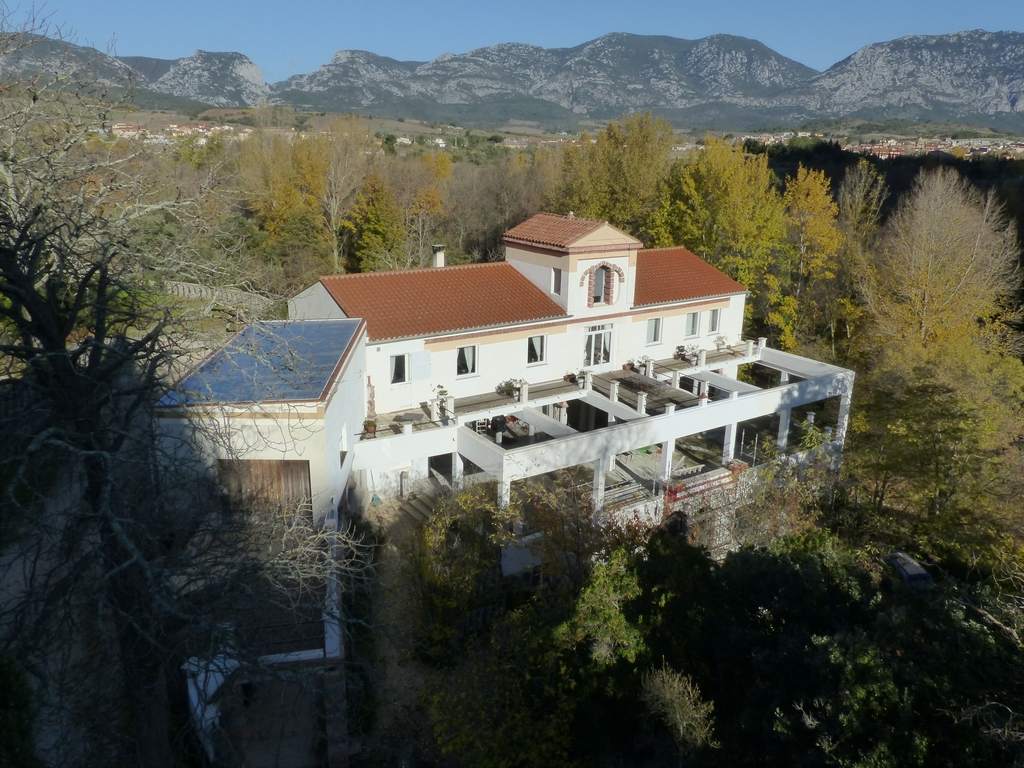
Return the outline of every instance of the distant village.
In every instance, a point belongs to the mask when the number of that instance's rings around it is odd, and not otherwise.
[[[239,139],[247,138],[252,132],[251,128],[222,125],[213,125],[205,123],[187,124],[170,124],[162,131],[150,129],[144,126],[122,122],[112,125],[110,133],[113,138],[119,138],[141,140],[156,143],[173,143],[180,139],[193,136],[197,137],[199,145],[204,144],[209,137],[220,134],[226,138]]]
[[[1017,137],[1000,138],[924,139],[885,139],[870,143],[849,143],[844,139],[837,140],[844,150],[860,154],[870,154],[883,159],[939,153],[961,158],[977,158],[989,156],[1002,159],[1015,159],[1024,153],[1024,139]],[[789,143],[792,139],[814,138],[825,139],[824,134],[807,132],[781,132],[745,135],[740,137],[740,141],[753,140],[768,146]]]

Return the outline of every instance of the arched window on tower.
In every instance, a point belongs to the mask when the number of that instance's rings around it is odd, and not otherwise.
[[[595,270],[593,285],[593,303],[597,304],[606,302],[606,290],[611,286],[609,271],[608,267],[601,267]]]

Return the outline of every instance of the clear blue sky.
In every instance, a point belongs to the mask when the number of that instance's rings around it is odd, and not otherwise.
[[[361,49],[403,60],[427,61],[445,52],[460,53],[500,42],[521,42],[547,47],[571,47],[611,32],[666,35],[694,39],[722,32],[757,39],[780,53],[821,71],[867,44],[910,34],[937,34],[970,29],[1024,31],[1024,0],[984,0],[968,3],[939,0],[855,0],[850,3],[754,0],[555,0],[446,0],[291,0],[50,0],[43,6],[51,21],[73,31],[77,42],[104,49],[113,39],[118,55],[143,55],[161,58],[180,58],[197,50],[242,52],[260,66],[268,83],[315,70],[340,49]]]

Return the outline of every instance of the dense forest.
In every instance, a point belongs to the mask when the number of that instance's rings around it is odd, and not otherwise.
[[[221,599],[256,579],[291,587],[280,574],[324,567],[308,549],[266,565],[251,562],[235,531],[204,528],[203,506],[172,477],[155,476],[142,418],[161,386],[223,337],[224,329],[253,315],[224,296],[259,295],[282,317],[284,300],[326,273],[425,267],[434,243],[444,243],[452,263],[502,259],[502,233],[541,209],[610,221],[652,247],[684,245],[749,288],[747,332],[776,346],[857,370],[848,448],[839,474],[811,464],[799,472],[780,466],[754,500],[735,513],[746,546],[717,561],[672,525],[653,532],[609,525],[567,486],[552,495],[535,488],[523,500],[548,549],[539,584],[510,584],[487,578],[518,509],[496,509],[481,491],[452,496],[418,529],[406,554],[408,583],[416,590],[415,641],[421,662],[437,672],[421,694],[432,750],[422,759],[463,766],[652,765],[1019,765],[1024,763],[1024,513],[1021,228],[1024,224],[1024,162],[925,158],[877,161],[849,155],[830,142],[771,149],[709,137],[688,157],[672,157],[672,126],[648,114],[631,115],[558,150],[511,151],[484,135],[451,152],[374,140],[359,117],[338,118],[322,131],[288,134],[274,129],[294,118],[284,110],[262,107],[248,140],[190,139],[171,146],[113,139],[103,130],[109,104],[60,82],[3,90],[0,165],[0,415],[2,421],[0,551],[9,587],[11,555],[39,547],[35,565],[0,602],[0,765],[35,765],[32,729],[42,698],[77,687],[89,700],[62,699],[85,738],[72,753],[81,764],[197,765],[203,759],[181,745],[185,719],[164,689],[184,658],[224,642],[212,617]],[[904,549],[929,567],[936,585],[917,590],[892,577],[880,557]],[[70,652],[57,686],[53,654],[69,626],[90,630],[87,659]],[[351,698],[351,728],[373,731],[373,692]],[[184,282],[213,290],[210,306],[183,303],[167,286]],[[265,535],[293,540],[307,532],[269,522]],[[352,666],[373,646],[364,626]],[[52,477],[71,466],[79,479],[54,485]],[[482,611],[488,617],[466,632],[464,618]]]

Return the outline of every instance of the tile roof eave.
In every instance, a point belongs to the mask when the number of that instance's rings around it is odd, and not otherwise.
[[[749,295],[750,291],[745,289],[733,292],[710,294],[690,297],[682,299],[675,299],[664,301],[645,304],[634,304],[632,309],[646,309],[687,303],[695,301],[705,301],[730,297],[740,295]]]
[[[506,235],[503,239],[506,244],[510,243],[516,245],[520,245],[536,247],[568,254],[570,251],[571,246],[562,245],[539,241],[520,238],[509,237]]]
[[[448,336],[456,336],[471,332],[498,330],[549,322],[553,320],[568,320],[574,316],[567,314],[560,314],[533,318],[507,323],[483,326],[469,326],[461,328],[440,330],[440,331],[403,336],[389,337],[374,337],[367,334],[367,343],[386,343],[422,339],[442,338]]]
[[[614,243],[601,245],[579,246],[571,244],[565,245],[505,236],[504,241],[509,244],[538,248],[567,255],[582,253],[596,253],[620,251],[638,251],[642,249],[642,243],[638,241],[634,243]]]

